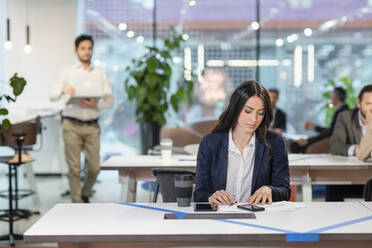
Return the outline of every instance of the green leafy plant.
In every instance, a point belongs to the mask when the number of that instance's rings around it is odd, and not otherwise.
[[[195,77],[192,72],[187,81],[185,78],[185,73],[183,69],[179,76],[176,87],[171,86],[171,79],[174,74],[172,57],[175,53],[180,50],[181,45],[184,41],[181,34],[177,33],[174,28],[171,28],[172,37],[164,40],[162,48],[158,48],[153,46],[147,46],[147,52],[140,57],[133,59],[126,70],[130,76],[124,81],[129,100],[136,100],[136,112],[137,122],[153,122],[157,123],[161,126],[166,123],[165,113],[167,112],[170,106],[177,112],[182,101],[186,99],[191,103]]]
[[[326,110],[326,114],[325,123],[328,127],[329,126],[332,119],[332,117],[334,113],[334,109],[331,103],[331,98],[330,100],[331,93],[334,88],[339,86],[345,88],[346,94],[347,92],[346,104],[347,104],[349,108],[353,108],[355,106],[357,99],[352,83],[354,81],[350,78],[346,77],[341,77],[337,82],[334,80],[329,79],[324,85],[324,89],[323,95],[322,95],[325,100],[325,104],[324,107]]]
[[[16,100],[17,96],[19,96],[23,91],[26,84],[26,80],[22,77],[18,77],[18,76],[17,72],[10,78],[9,83],[9,84],[12,89],[12,94],[14,95],[10,95],[4,94],[0,95],[0,104],[1,104],[3,100],[4,100],[9,103],[17,101]],[[11,124],[8,118],[2,118],[2,120],[0,124],[0,143],[2,142],[3,136],[2,134],[2,130],[10,130],[11,126]],[[5,116],[9,114],[8,108],[0,106],[0,116]]]

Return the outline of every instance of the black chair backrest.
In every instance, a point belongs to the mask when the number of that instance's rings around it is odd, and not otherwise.
[[[162,193],[162,196],[163,202],[176,202],[176,193],[174,181],[174,176],[177,174],[191,174],[195,176],[195,172],[192,170],[178,169],[180,170],[174,169],[154,169],[152,172],[155,177],[156,177],[156,181],[159,185]]]
[[[367,201],[372,201],[372,178],[369,178],[364,186],[364,200]]]
[[[24,134],[24,141],[22,142],[22,146],[26,146],[33,145],[36,143],[37,139],[38,127],[38,123],[34,122],[21,122],[23,123],[13,124],[12,125],[10,130],[2,130],[3,135],[3,139],[1,143],[0,142],[0,146],[7,146],[15,148],[17,148],[17,137],[21,135],[22,134]]]

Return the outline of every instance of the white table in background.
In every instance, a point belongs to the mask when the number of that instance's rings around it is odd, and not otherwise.
[[[337,156],[329,154],[289,154],[289,163],[291,184],[301,186],[303,201],[307,202],[312,201],[312,196],[311,185],[360,184],[364,184],[368,178],[372,176],[372,162],[364,162],[360,161],[355,157],[349,157]],[[122,184],[121,196],[120,201],[135,202],[136,198],[136,188],[137,180],[155,180],[151,173],[151,169],[162,168],[195,169],[196,165],[195,156],[183,156],[185,155],[173,156],[172,160],[165,161],[159,156],[136,155],[138,156],[111,156],[101,167],[102,170],[118,170],[119,178],[119,183]],[[183,158],[190,161],[181,160]]]
[[[273,211],[255,212],[256,219],[236,219],[232,220],[200,219],[180,219],[164,220],[164,214],[168,211],[180,211],[184,213],[192,213],[192,207],[186,208],[177,208],[174,203],[162,204],[120,204],[116,203],[108,204],[59,204],[55,206],[24,233],[24,239],[26,243],[44,243],[57,242],[60,248],[88,248],[98,247],[102,248],[133,247],[170,247],[205,246],[214,247],[218,246],[265,247],[372,247],[372,211],[359,202],[314,202],[303,204],[307,207],[289,211]]]
[[[112,156],[101,166],[101,170],[118,170],[119,178],[119,183],[121,184],[120,201],[123,202],[136,202],[137,180],[153,180],[155,179],[151,172],[152,169],[160,168],[179,169],[187,169],[194,170],[196,167],[196,156],[188,155],[178,155],[172,156],[172,159],[168,160],[163,160],[160,156],[138,155],[133,156]]]
[[[364,162],[359,160],[355,157],[338,156],[329,154],[289,154],[289,163],[291,180],[291,184],[296,185],[302,185],[303,201],[312,201],[312,196],[311,185],[350,185],[365,184],[368,178],[372,177],[372,162]]]

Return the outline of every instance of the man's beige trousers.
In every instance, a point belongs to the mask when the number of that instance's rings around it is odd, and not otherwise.
[[[82,196],[89,197],[100,170],[99,163],[100,141],[100,129],[98,123],[92,124],[82,124],[71,120],[63,119],[63,136],[64,140],[66,161],[69,167],[69,172],[68,174],[70,191],[72,202],[82,202]],[[80,174],[81,170],[80,157],[82,151],[84,152],[86,163],[87,161],[87,171],[84,180],[84,184],[82,188]]]

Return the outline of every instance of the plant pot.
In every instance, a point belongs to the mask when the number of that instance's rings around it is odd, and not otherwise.
[[[141,154],[147,154],[148,150],[152,148],[160,143],[160,129],[161,129],[160,125],[154,122],[141,122],[140,125],[141,146]]]

